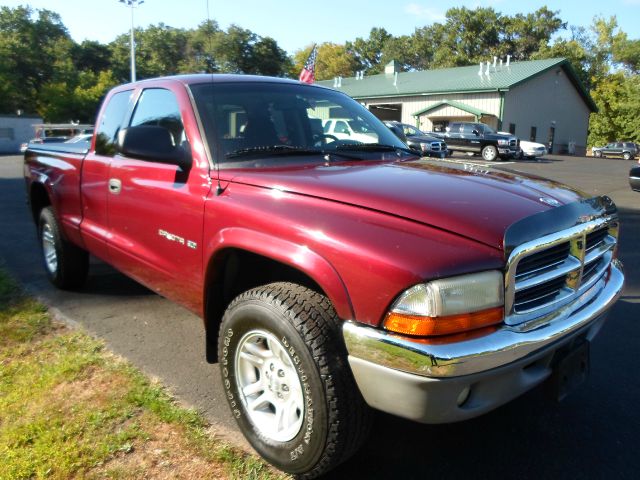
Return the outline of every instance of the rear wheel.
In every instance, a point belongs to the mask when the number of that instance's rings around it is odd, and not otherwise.
[[[45,270],[50,281],[57,287],[63,289],[77,289],[84,285],[87,277],[89,264],[89,257],[87,252],[64,239],[58,222],[51,207],[44,207],[40,213],[38,229]]]
[[[631,159],[631,155],[630,152],[624,152],[623,154],[623,158],[626,160],[630,160]]]
[[[301,286],[289,283],[274,283],[242,293],[228,307],[222,322],[218,345],[222,379],[228,402],[241,431],[256,450],[267,460],[282,470],[306,478],[313,478],[329,470],[348,458],[357,450],[366,437],[370,421],[370,412],[359,392],[346,360],[346,353],[336,313],[326,297]]]
[[[485,161],[495,161],[498,155],[498,152],[495,146],[491,145],[486,145],[482,150],[482,156]]]

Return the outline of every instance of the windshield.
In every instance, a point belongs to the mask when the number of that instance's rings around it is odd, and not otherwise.
[[[483,125],[483,127],[486,135],[487,134],[494,134],[497,132],[491,128],[491,127],[487,125]]]
[[[369,145],[361,150],[365,154],[372,151],[371,146],[380,145],[401,149],[407,149],[372,113],[348,96],[331,90],[305,85],[278,83],[238,82],[234,83],[195,84],[190,86],[206,135],[211,152],[220,163],[236,161],[243,155],[290,155],[294,153],[324,153],[337,152],[348,146],[350,153],[357,149],[357,145]],[[352,129],[344,128],[342,123],[348,124]],[[329,122],[332,118],[340,121]]]

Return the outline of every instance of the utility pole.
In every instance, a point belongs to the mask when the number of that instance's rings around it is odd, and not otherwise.
[[[130,42],[130,46],[131,50],[130,54],[131,74],[131,83],[136,81],[135,53],[134,23],[134,8],[144,3],[144,0],[119,0],[119,2],[124,4],[130,7],[131,11],[131,21]]]

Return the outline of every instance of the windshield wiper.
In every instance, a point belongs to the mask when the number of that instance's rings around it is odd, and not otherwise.
[[[283,145],[277,145],[253,147],[240,149],[226,154],[224,158],[234,158],[247,156],[264,155],[303,155],[324,154],[322,150],[286,145],[282,144]]]
[[[384,152],[388,151],[399,152],[403,152],[411,154],[416,154],[410,149],[405,147],[401,147],[390,145],[375,143],[362,143],[360,144],[344,144],[336,146],[336,150],[362,151],[369,152]]]

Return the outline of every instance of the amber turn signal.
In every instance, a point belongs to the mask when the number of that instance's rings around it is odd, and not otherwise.
[[[387,315],[384,325],[387,330],[406,335],[425,336],[435,336],[448,335],[477,329],[497,324],[502,322],[504,317],[504,307],[497,307],[475,312],[438,317],[432,317],[402,314],[402,313],[391,312]]]

